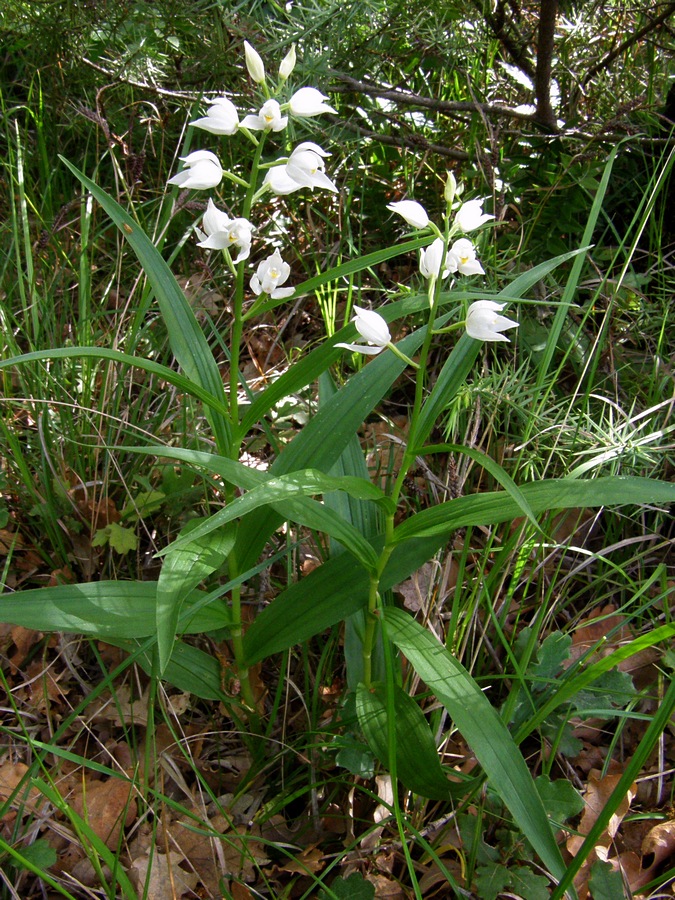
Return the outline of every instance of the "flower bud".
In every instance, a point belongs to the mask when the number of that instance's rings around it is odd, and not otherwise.
[[[457,190],[457,183],[453,173],[449,171],[444,191],[444,198],[447,204],[451,207]]]
[[[246,66],[249,74],[253,81],[257,83],[263,83],[265,80],[265,69],[264,64],[260,56],[254,48],[246,41],[244,41],[245,57]]]
[[[282,80],[286,80],[292,73],[296,64],[296,57],[295,44],[292,44],[290,49],[282,61],[279,67],[279,76]]]

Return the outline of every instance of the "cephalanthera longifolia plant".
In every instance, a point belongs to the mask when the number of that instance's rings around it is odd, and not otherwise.
[[[484,341],[509,341],[505,332],[518,326],[501,312],[560,264],[576,256],[562,303],[570,305],[584,251],[555,258],[515,278],[501,294],[454,292],[446,287],[449,275],[472,276],[484,273],[469,235],[490,221],[479,200],[461,201],[462,188],[450,174],[445,185],[445,213],[438,225],[414,199],[389,205],[415,232],[406,243],[354,259],[292,288],[283,244],[266,255],[258,250],[263,223],[256,219],[256,205],[264,198],[311,190],[339,191],[325,170],[331,154],[310,140],[289,148],[283,141],[289,121],[335,112],[315,87],[287,88],[295,66],[294,48],[284,57],[274,83],[256,51],[245,43],[245,65],[260,94],[260,110],[243,116],[227,96],[211,100],[206,115],[191,123],[196,128],[240,143],[242,165],[235,171],[224,171],[216,152],[197,149],[182,157],[183,169],[169,181],[183,191],[219,190],[195,230],[200,248],[219,252],[231,287],[231,314],[225,333],[230,371],[225,383],[205,335],[168,265],[135,221],[109,196],[70,163],[65,163],[114,221],[140,260],[163,318],[180,373],[148,359],[85,346],[29,354],[0,362],[0,369],[34,359],[86,355],[149,370],[203,404],[215,452],[163,445],[132,447],[136,453],[170,458],[205,472],[219,483],[224,505],[214,516],[193,521],[162,553],[162,569],[157,582],[102,582],[31,590],[1,598],[0,620],[39,629],[80,632],[124,646],[146,670],[206,699],[223,699],[221,663],[182,639],[189,634],[226,630],[234,662],[232,707],[256,734],[265,711],[258,708],[249,672],[253,665],[344,620],[347,670],[361,728],[373,752],[412,792],[443,800],[462,793],[462,787],[449,782],[439,761],[432,732],[418,703],[402,687],[400,655],[405,657],[448,712],[511,813],[555,879],[563,879],[565,870],[551,826],[517,743],[476,682],[440,641],[403,610],[382,604],[383,595],[430,559],[459,527],[492,525],[524,516],[535,525],[544,510],[674,501],[675,486],[643,478],[602,477],[591,480],[549,480],[519,487],[494,461],[474,449],[428,443],[436,422],[466,381]],[[353,321],[257,392],[248,387],[239,364],[244,331],[264,312],[406,251],[419,251],[419,269],[427,290],[369,310],[355,305]],[[242,587],[273,562],[264,551],[284,521],[327,535],[335,552],[322,564],[278,595],[245,630],[242,615]],[[503,490],[454,499],[401,519],[405,478],[418,457],[450,452],[465,452],[486,468]],[[358,439],[359,428],[406,369],[415,382],[407,442],[398,470],[385,490],[371,482]],[[263,472],[241,463],[247,444],[280,400],[320,381],[320,409]],[[374,357],[338,390],[328,374],[345,350]],[[435,342],[454,329],[462,332],[432,385],[427,379],[427,361]],[[395,344],[389,327],[399,320],[418,321],[426,321]],[[208,593],[198,585],[223,570],[227,581]],[[570,697],[548,695],[544,717]],[[586,232],[591,235],[600,205],[595,203]],[[542,721],[534,711],[529,731]],[[584,684],[598,676],[590,668]]]

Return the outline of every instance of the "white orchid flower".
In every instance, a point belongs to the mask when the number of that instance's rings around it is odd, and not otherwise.
[[[261,108],[258,115],[249,114],[241,121],[241,127],[251,130],[262,130],[278,132],[284,129],[288,122],[288,117],[281,115],[281,111],[280,104],[275,99],[270,99],[265,102]]]
[[[257,83],[263,83],[265,80],[265,68],[262,59],[255,49],[250,45],[248,41],[244,41],[245,61],[248,72],[253,81]]]
[[[286,81],[292,73],[296,64],[296,55],[295,44],[292,44],[290,49],[282,61],[279,67],[279,78]]]
[[[373,311],[361,308],[355,305],[353,308],[356,314],[352,320],[358,332],[366,343],[336,343],[335,347],[345,348],[353,352],[358,352],[368,355],[376,355],[391,343],[391,336],[386,322],[382,316]]]
[[[499,314],[505,305],[489,300],[481,300],[473,303],[469,306],[466,322],[466,333],[471,337],[478,340],[491,342],[502,341],[509,342],[509,338],[500,333],[506,330],[519,327],[519,323],[513,321]]]
[[[313,188],[317,187],[337,193],[337,188],[324,172],[325,166],[323,158],[330,155],[318,145],[312,142],[303,142],[294,149],[290,156],[286,165],[287,174],[302,186]]]
[[[417,229],[422,229],[427,227],[429,223],[429,218],[427,213],[423,206],[416,201],[408,200],[393,202],[387,205],[387,209],[401,216],[408,224]]]
[[[483,200],[478,199],[465,202],[460,207],[455,216],[454,223],[459,229],[465,233],[472,231],[479,227],[489,220],[494,219],[493,215],[483,213],[482,208]]]
[[[484,270],[476,257],[475,250],[470,240],[462,238],[453,243],[446,257],[446,265],[451,273],[459,272],[465,275],[484,274]]]
[[[420,257],[419,266],[421,274],[426,278],[438,278],[441,271],[441,266],[445,245],[443,239],[437,237],[430,246],[425,249],[420,250]],[[448,256],[447,253],[441,278],[445,278],[450,272]]]
[[[232,101],[225,97],[218,97],[211,101],[206,116],[189,123],[193,126],[217,135],[231,135],[235,133],[239,125],[238,111]]]
[[[337,193],[337,189],[333,182],[325,175],[325,166],[323,158],[331,155],[313,142],[303,142],[293,150],[285,165],[275,166],[268,170],[264,181],[275,194],[282,195],[290,194],[304,187],[325,189]]]
[[[223,171],[219,161],[215,154],[209,151],[197,150],[180,159],[185,164],[183,170],[168,180],[168,184],[172,184],[185,189],[207,189],[215,187],[219,184],[223,176]]]
[[[210,198],[202,221],[203,231],[197,229],[197,234],[202,239],[198,242],[198,246],[208,249],[217,249],[240,250],[234,261],[236,263],[246,259],[250,254],[251,244],[254,227],[246,218],[236,218],[232,219],[224,212],[217,208]]]
[[[321,93],[318,89],[311,87],[304,87],[295,92],[291,97],[289,103],[290,110],[293,115],[299,117],[311,117],[326,113],[331,113],[336,114],[336,110],[325,102],[328,98]]]
[[[286,282],[290,274],[290,265],[283,261],[278,249],[258,265],[256,273],[252,277],[250,283],[251,288],[256,295],[263,293],[269,294],[272,299],[281,299],[289,297],[295,292],[295,288],[283,288],[279,286]]]

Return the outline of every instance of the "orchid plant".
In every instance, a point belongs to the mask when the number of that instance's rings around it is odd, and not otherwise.
[[[461,200],[462,188],[450,172],[444,186],[445,211],[438,225],[413,198],[388,205],[414,232],[407,242],[349,262],[297,285],[282,246],[263,245],[264,219],[255,217],[257,203],[303,191],[339,192],[325,165],[332,155],[313,140],[282,146],[289,121],[337,113],[317,87],[287,88],[298,61],[293,45],[270,80],[259,52],[245,42],[244,65],[258,92],[259,107],[242,115],[231,97],[217,96],[191,124],[195,130],[251,148],[247,173],[226,171],[214,151],[200,148],[181,157],[182,168],[168,183],[180,191],[215,191],[193,231],[199,249],[221,255],[232,298],[228,335],[229,373],[226,383],[200,324],[163,257],[124,209],[70,163],[65,163],[115,221],[141,262],[164,319],[180,373],[143,358],[95,348],[65,348],[51,355],[94,355],[147,369],[203,403],[216,450],[209,452],[162,445],[130,448],[135,452],[168,458],[204,471],[220,483],[224,504],[214,515],[192,521],[162,553],[162,570],[157,582],[81,584],[26,591],[0,604],[0,620],[41,629],[80,631],[122,645],[147,670],[207,699],[225,699],[240,721],[259,734],[265,713],[249,673],[262,660],[344,621],[348,684],[354,693],[359,724],[373,753],[414,793],[447,800],[461,789],[447,781],[423,708],[403,689],[398,653],[403,654],[448,711],[497,791],[555,879],[563,878],[565,869],[551,825],[513,735],[470,674],[433,634],[405,612],[385,602],[387,593],[441,549],[456,528],[487,526],[521,517],[539,533],[538,517],[549,508],[674,501],[674,486],[639,478],[550,481],[519,487],[496,462],[472,447],[428,443],[436,423],[469,376],[484,342],[507,342],[518,322],[502,314],[510,300],[521,297],[558,265],[584,253],[568,253],[517,276],[502,294],[489,294],[481,287],[470,304],[458,299],[456,280],[485,275],[471,236],[493,220],[480,199]],[[243,330],[256,315],[406,251],[418,252],[420,294],[410,293],[372,309],[354,305],[352,321],[258,392],[250,390],[240,370]],[[277,596],[245,629],[242,589],[276,558],[265,550],[284,521],[325,534],[332,545],[330,558]],[[401,519],[405,479],[418,457],[450,452],[465,452],[488,470],[502,490],[453,499]],[[371,481],[358,438],[359,428],[405,371],[415,380],[408,435],[399,469],[385,490]],[[319,380],[320,409],[263,473],[244,464],[250,433],[266,425],[277,402]],[[182,639],[185,634],[226,630],[232,650],[233,668],[226,692],[219,660]],[[337,390],[328,373],[346,351],[373,357]],[[428,383],[428,363],[435,341],[451,332],[460,334],[433,384]],[[391,327],[406,318],[409,333],[396,342]],[[206,591],[199,586],[223,574],[225,583]],[[0,362],[0,369],[23,361],[21,357]],[[557,706],[555,697],[547,699],[547,715]]]

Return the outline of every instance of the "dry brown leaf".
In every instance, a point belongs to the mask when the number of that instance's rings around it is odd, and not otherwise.
[[[675,854],[675,821],[671,820],[660,823],[652,828],[646,836],[642,845],[642,864],[644,868],[654,869]]]
[[[203,886],[212,896],[219,897],[221,893],[219,883],[223,876],[228,874],[222,867],[215,838],[209,837],[203,832],[195,832],[194,827],[195,823],[193,818],[184,818],[171,824],[171,844],[177,846],[185,859],[198,875]],[[209,823],[213,828],[215,823]]]
[[[584,840],[608,802],[609,798],[622,776],[618,773],[600,777],[599,773],[594,771],[590,774],[584,796],[585,809],[578,827],[578,833],[569,837],[566,844],[568,852],[574,857],[579,851]],[[621,823],[628,811],[637,791],[637,787],[634,783],[629,789],[611,818],[606,829],[585,861],[574,880],[575,887],[581,900],[588,896],[588,881],[592,864],[597,859],[611,862],[615,867],[619,863],[608,859],[609,851]]]
[[[18,762],[14,763],[8,760],[0,764],[0,802],[6,801],[13,792],[23,781],[28,771],[28,767],[24,763]],[[12,810],[20,811],[22,815],[36,812],[39,804],[42,799],[42,795],[37,788],[32,787],[26,792],[28,781],[25,782],[12,802]],[[3,822],[15,816],[15,812],[7,812],[3,818]]]
[[[232,899],[233,900],[253,900],[254,895],[251,892],[249,888],[239,882],[235,881],[231,883],[229,889]]]
[[[184,893],[194,891],[198,882],[198,877],[195,873],[186,871],[179,866],[183,859],[180,853],[171,851],[168,855],[154,853],[152,857],[146,853],[132,861],[129,871],[129,877],[133,885],[146,900],[170,900],[181,897]]]
[[[25,628],[21,626],[13,626],[10,633],[15,650],[8,659],[15,673],[22,664],[35,644],[41,640],[43,636],[42,632],[37,631]]]
[[[270,861],[266,854],[265,848],[260,839],[260,830],[256,824],[249,829],[243,827],[229,832],[223,842],[223,850],[227,871],[231,872],[246,882],[252,883],[257,879],[256,867],[267,865]]]
[[[600,657],[606,657],[621,645],[630,642],[634,637],[632,630],[625,624],[626,618],[616,612],[616,606],[609,604],[593,611],[591,615],[581,621],[573,634],[573,640],[570,652],[570,658],[564,664],[568,666],[575,662],[600,642],[600,645],[595,652]],[[654,665],[661,655],[654,647],[649,647],[619,662],[618,669],[634,677],[638,689],[654,681]],[[617,629],[609,641],[604,639],[613,629]]]
[[[567,842],[567,848],[572,855],[576,855],[584,840],[608,802],[610,796],[622,777],[620,773],[607,775],[599,778],[591,772],[588,781],[586,791],[584,795],[585,807],[578,829],[579,834],[571,835]],[[605,832],[598,845],[608,848],[629,808],[637,790],[637,786],[633,784],[612,816]]]
[[[20,533],[6,529],[0,529],[0,555],[7,555],[10,551],[21,550],[27,545]]]
[[[303,852],[287,858],[284,862],[277,867],[279,871],[300,874],[315,873],[321,870],[325,864],[325,853],[315,846],[313,846],[304,850]]]
[[[83,817],[101,840],[112,850],[118,845],[121,829],[128,827],[135,821],[137,810],[136,800],[132,796],[133,786],[129,781],[112,777],[105,781],[88,781],[75,792],[69,801],[74,811]]]
[[[632,851],[623,852],[617,857],[607,860],[612,866],[615,871],[620,871],[631,890],[631,894],[642,885],[647,883],[650,879],[644,877],[644,873],[641,869],[641,865],[640,858]]]
[[[91,524],[94,529],[103,529],[111,523],[120,521],[121,515],[112,499],[108,498],[96,498],[92,497],[88,498],[81,497],[77,502],[77,507],[84,518]]]
[[[108,696],[101,704],[94,716],[95,721],[110,721],[117,726],[128,725],[140,725],[147,726],[148,718],[148,705],[150,685],[141,697],[131,701],[131,689],[129,685],[122,685],[115,689],[114,697]]]
[[[59,680],[67,678],[69,674],[67,669],[63,669],[55,675],[56,669],[46,667],[41,659],[37,659],[30,663],[26,670],[26,682],[24,695],[30,708],[38,712],[45,712],[48,708],[53,712],[57,710],[65,699],[68,690],[64,691],[58,683]]]
[[[408,579],[393,589],[403,596],[405,608],[414,613],[428,608],[430,595],[437,567],[428,561]]]
[[[407,896],[402,887],[398,882],[381,875],[367,875],[366,880],[373,884],[375,888],[375,896],[376,900],[402,900]]]

